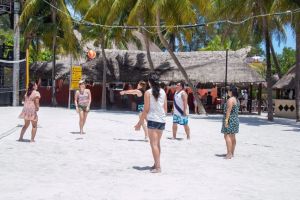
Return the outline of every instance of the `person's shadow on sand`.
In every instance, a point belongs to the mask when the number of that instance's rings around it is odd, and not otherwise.
[[[117,138],[113,138],[113,140],[124,141],[137,142],[147,142],[147,140],[143,139],[127,139]]]
[[[151,170],[152,169],[151,166],[146,166],[142,167],[138,166],[133,166],[133,169],[141,171]]]
[[[80,134],[80,132],[76,131],[78,132],[75,131],[69,132],[72,134]]]
[[[167,139],[171,140],[175,140],[180,141],[184,140],[184,138],[175,138],[175,139],[172,137],[167,137]]]
[[[21,140],[15,140],[18,142],[30,143],[30,140],[28,139],[25,139]]]
[[[226,154],[215,154],[216,157],[222,157],[222,158],[226,157]]]

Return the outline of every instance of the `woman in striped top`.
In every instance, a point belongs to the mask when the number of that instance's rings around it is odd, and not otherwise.
[[[76,91],[74,100],[76,108],[77,113],[79,113],[80,121],[79,119],[80,134],[84,134],[83,129],[83,127],[85,124],[89,110],[90,110],[91,98],[91,93],[89,89],[86,89],[86,85],[83,79],[80,81],[79,82],[79,90]]]

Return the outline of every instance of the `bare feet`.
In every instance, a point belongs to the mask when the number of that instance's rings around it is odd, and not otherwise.
[[[190,140],[190,136],[187,136],[187,140]]]
[[[234,156],[231,154],[227,154],[225,158],[223,159],[230,159]]]
[[[22,138],[20,138],[16,141],[23,142],[25,140]]]
[[[31,143],[34,143],[36,141],[34,140],[30,140]]]
[[[150,173],[161,173],[161,168],[155,168],[151,170],[150,169]]]

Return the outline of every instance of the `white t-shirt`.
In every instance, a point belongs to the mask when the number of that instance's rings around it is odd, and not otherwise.
[[[150,93],[150,106],[149,111],[147,115],[147,119],[148,121],[152,121],[156,122],[165,123],[166,121],[166,114],[164,108],[164,106],[166,95],[165,91],[162,89],[160,89],[160,94],[157,100],[155,98],[152,93],[152,89],[150,89],[146,91]]]
[[[181,90],[183,91],[178,92],[178,93],[176,92],[174,96],[174,101],[176,101],[176,103],[181,110],[184,111],[184,104],[182,96],[184,93],[185,95],[185,91]],[[182,114],[177,110],[175,104],[174,107],[174,114],[177,115],[181,116]],[[187,104],[186,112],[188,112],[185,114],[188,114],[189,110],[188,106]]]

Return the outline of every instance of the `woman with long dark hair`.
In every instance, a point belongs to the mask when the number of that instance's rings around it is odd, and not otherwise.
[[[159,82],[159,76],[155,73],[151,73],[148,78],[148,82],[151,88],[145,92],[144,101],[144,109],[142,113],[141,117],[138,123],[136,124],[135,129],[139,131],[146,118],[147,122],[148,133],[150,141],[150,145],[152,150],[152,154],[154,159],[154,164],[150,171],[153,173],[160,173],[161,171],[160,159],[161,149],[160,142],[163,131],[165,128],[167,108],[167,100],[165,91],[160,87]]]
[[[224,135],[225,143],[226,141],[227,153],[225,159],[231,159],[234,155],[235,148],[236,144],[236,141],[235,134],[239,132],[239,121],[238,114],[240,103],[238,99],[238,89],[233,85],[231,85],[229,91],[228,89],[228,94],[229,98],[224,106],[224,112],[222,129],[221,131]]]
[[[142,113],[144,109],[144,94],[146,90],[147,85],[145,81],[139,81],[137,88],[138,89],[128,90],[124,90],[120,92],[120,95],[135,95],[137,96],[136,101],[137,105],[137,109],[139,113],[139,118],[141,118]],[[146,142],[148,139],[148,131],[146,126],[144,122],[142,125],[143,130],[144,130],[145,138]]]
[[[35,142],[35,138],[37,130],[37,126],[38,118],[37,111],[39,111],[39,106],[40,94],[37,90],[37,86],[36,82],[30,82],[28,86],[28,88],[24,97],[25,98],[24,105],[23,109],[19,117],[20,118],[24,119],[24,125],[22,129],[20,134],[19,141],[24,141],[23,138],[24,135],[31,122],[32,126],[31,138],[30,142]]]

